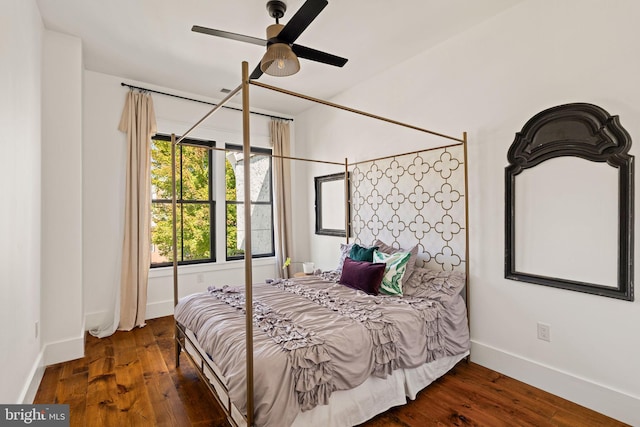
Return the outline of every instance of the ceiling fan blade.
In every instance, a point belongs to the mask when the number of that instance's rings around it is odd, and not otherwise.
[[[260,64],[258,64],[258,65],[251,74],[249,78],[252,80],[255,80],[259,78],[263,73],[260,67]]]
[[[303,46],[294,44],[292,47],[293,52],[300,58],[302,58],[318,62],[340,67],[344,66],[349,59],[344,58],[324,52]]]
[[[309,25],[328,4],[327,0],[307,0],[300,8],[279,33],[277,38],[285,43],[292,44]]]
[[[267,46],[267,41],[263,39],[253,37],[235,33],[225,31],[217,30],[205,27],[195,25],[192,27],[192,31],[209,35],[226,38],[234,40],[239,41],[250,43],[262,46]]]

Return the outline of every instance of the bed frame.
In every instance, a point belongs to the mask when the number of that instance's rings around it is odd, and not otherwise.
[[[467,133],[463,133],[462,138],[458,138],[376,115],[255,81],[249,78],[248,62],[242,62],[242,83],[232,91],[218,104],[179,138],[172,134],[172,164],[173,192],[172,202],[173,218],[173,254],[174,306],[178,303],[179,295],[178,290],[177,235],[176,212],[177,208],[175,174],[175,150],[177,145],[189,145],[184,140],[193,130],[232,99],[238,92],[242,92],[243,140],[244,161],[248,163],[250,156],[250,129],[249,86],[253,85],[306,100],[436,136],[453,142],[438,147],[353,163],[351,166],[357,166],[363,163],[372,162],[433,150],[461,146],[463,151],[464,189],[464,270],[466,275],[465,300],[469,311],[468,270],[468,220]],[[182,350],[197,369],[198,376],[207,386],[226,414],[229,421],[233,426],[254,426],[253,357],[253,329],[252,256],[245,256],[245,281],[246,317],[245,321],[246,337],[246,416],[241,413],[231,401],[228,390],[220,374],[206,362],[207,356],[190,332],[182,325],[176,322],[175,329],[175,348],[176,368],[180,363],[180,354]],[[277,158],[315,162],[336,165],[343,165],[347,174],[350,166],[347,159],[342,163],[283,156],[271,155]],[[244,167],[244,202],[247,207],[250,203],[250,167]],[[245,208],[244,223],[244,230],[251,230],[251,211]],[[245,254],[252,254],[251,233],[245,235]],[[350,205],[349,183],[345,179],[345,207]],[[349,229],[350,223],[349,210],[345,209],[345,229]],[[225,151],[224,148],[209,147],[213,150]],[[350,238],[347,232],[346,240],[348,244]],[[189,350],[194,351],[194,356]]]

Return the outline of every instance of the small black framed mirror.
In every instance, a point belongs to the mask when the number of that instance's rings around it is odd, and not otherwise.
[[[350,231],[350,227],[347,222],[346,218],[350,218],[350,204],[345,194],[350,194],[350,188],[349,175],[346,173],[346,187],[345,184],[345,173],[338,173],[329,175],[319,176],[314,178],[315,184],[315,234],[331,236],[346,237],[346,233]]]
[[[618,116],[611,116],[599,106],[584,103],[562,105],[545,110],[532,117],[517,134],[507,154],[509,164],[505,170],[505,278],[630,301],[634,301],[634,259],[633,255],[634,235],[634,157],[628,154],[631,144],[630,136],[620,123]]]

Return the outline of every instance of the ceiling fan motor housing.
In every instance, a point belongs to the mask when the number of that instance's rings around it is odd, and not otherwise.
[[[283,24],[272,24],[267,27],[266,31],[267,45],[274,43],[273,39],[277,39],[277,37],[280,32],[284,26]]]
[[[277,20],[283,17],[286,10],[286,5],[283,1],[275,0],[268,1],[266,6],[270,16]]]

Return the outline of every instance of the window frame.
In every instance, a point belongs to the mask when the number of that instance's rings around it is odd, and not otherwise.
[[[272,149],[263,147],[251,147],[250,152],[254,154],[268,156],[270,163],[268,178],[269,180],[269,202],[259,201],[252,201],[250,205],[270,205],[271,223],[271,251],[268,253],[252,254],[252,259],[274,257],[275,253],[274,199],[273,178],[273,153]],[[225,258],[227,261],[244,260],[245,255],[228,256],[228,249],[226,244],[226,240],[228,235],[228,225],[226,219],[229,204],[240,205],[244,205],[244,200],[231,201],[227,200],[225,194]],[[235,144],[225,144],[225,148],[227,152],[243,152],[243,146]],[[225,189],[226,187],[226,176],[225,178]]]
[[[183,233],[179,232],[177,237],[180,253],[178,265],[190,265],[216,262],[216,201],[213,196],[215,194],[214,189],[215,180],[213,171],[215,163],[215,158],[211,149],[216,146],[216,142],[212,140],[204,140],[189,138],[185,138],[180,146],[176,146],[176,159],[180,166],[176,168],[176,191],[179,195],[176,197],[177,209],[180,209],[179,217],[182,222],[184,215],[184,204],[200,204],[209,206],[209,247],[210,257],[193,260],[184,260],[184,238]],[[182,150],[184,146],[207,149],[208,161],[209,166],[208,175],[208,200],[186,200],[182,199],[182,177],[183,159]],[[152,140],[164,141],[171,143],[171,136],[163,134],[157,134],[152,137]],[[168,262],[154,263],[150,262],[150,268],[160,268],[174,265],[172,260]],[[172,205],[172,199],[155,199],[151,198],[151,206],[155,204],[165,204]],[[178,230],[184,230],[182,223]],[[153,245],[152,240],[149,245]]]

